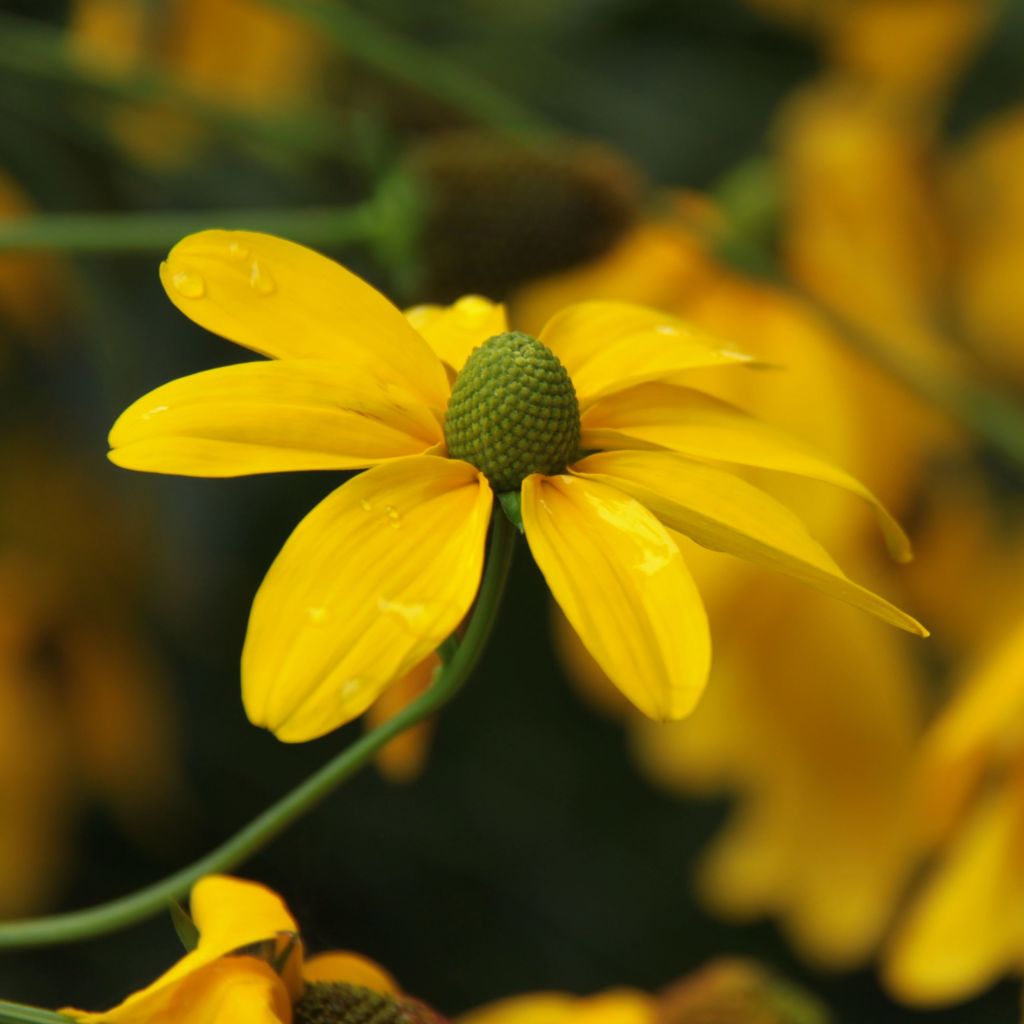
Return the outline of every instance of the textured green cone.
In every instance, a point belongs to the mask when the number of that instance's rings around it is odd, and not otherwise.
[[[524,333],[510,332],[491,338],[472,352],[454,384],[444,426],[449,456],[467,461],[479,469],[498,493],[518,490],[525,477],[532,473],[555,474],[563,471],[578,448],[580,429],[579,407],[571,379],[557,357],[539,341]]]
[[[411,999],[386,996],[361,986],[338,982],[312,982],[306,984],[300,998],[293,1008],[293,1024],[444,1024],[444,1019],[423,1004]]]

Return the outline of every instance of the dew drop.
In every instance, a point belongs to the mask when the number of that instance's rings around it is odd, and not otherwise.
[[[189,270],[182,270],[174,273],[171,279],[172,285],[177,292],[185,298],[196,299],[203,297],[206,291],[205,281],[197,272]]]
[[[370,502],[365,499],[360,499],[360,507],[366,512],[372,511],[372,506]]]
[[[248,248],[237,242],[231,242],[228,247],[228,255],[232,260],[239,261],[245,261],[250,255]]]
[[[326,622],[330,614],[328,608],[321,606],[311,606],[306,608],[306,616],[310,625],[315,626],[321,626]]]
[[[267,270],[261,266],[257,260],[252,261],[249,280],[249,286],[258,293],[265,296],[273,294],[276,290],[277,285],[273,278]]]
[[[385,509],[385,513],[393,527],[398,528],[401,523],[401,513],[393,506],[388,505]]]
[[[344,700],[350,697],[365,685],[363,679],[359,677],[354,677],[346,680],[340,685],[338,695],[339,700]]]
[[[148,420],[157,415],[168,410],[168,405],[157,405],[143,413],[142,418],[144,420]]]
[[[675,336],[680,333],[678,328],[668,324],[660,324],[655,327],[655,332],[662,335]]]

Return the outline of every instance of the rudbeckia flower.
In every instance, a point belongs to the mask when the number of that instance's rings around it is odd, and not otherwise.
[[[914,619],[848,578],[787,508],[728,469],[748,467],[831,483],[873,502],[898,557],[908,554],[905,535],[863,485],[798,442],[689,385],[693,370],[748,363],[744,356],[669,315],[621,302],[583,302],[556,313],[536,337],[509,330],[502,307],[473,296],[447,307],[419,307],[404,315],[364,281],[312,250],[271,236],[214,230],[190,236],[175,247],[160,271],[168,296],[193,322],[271,358],[215,369],[169,383],[134,403],[111,429],[111,459],[130,469],[211,477],[305,469],[366,470],[331,493],[299,524],[272,566],[254,601],[242,659],[243,700],[250,719],[288,742],[317,738],[359,715],[454,632],[472,604],[480,580],[494,493],[522,524],[532,554],[566,616],[605,673],[642,712],[656,719],[678,719],[692,711],[709,673],[711,650],[705,611],[676,541],[676,530],[703,544],[785,572],[911,632],[926,633]]]
[[[110,1010],[99,1012],[65,1009],[60,1012],[87,1024],[214,1024],[218,1021],[244,1021],[253,1024],[307,1024],[329,1020],[394,1020],[409,1024],[437,1024],[441,1019],[424,1005],[402,993],[393,978],[379,966],[355,953],[335,951],[305,959],[296,923],[281,898],[261,885],[225,876],[210,875],[200,881],[191,892],[191,913],[199,934],[197,946],[160,977]]]

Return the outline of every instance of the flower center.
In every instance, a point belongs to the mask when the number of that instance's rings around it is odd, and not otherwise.
[[[412,999],[393,998],[360,986],[339,982],[308,982],[293,1009],[293,1024],[443,1024],[443,1019],[424,1005]]]
[[[518,490],[524,478],[532,473],[555,474],[563,471],[578,449],[580,430],[579,408],[571,378],[556,356],[538,340],[521,332],[508,332],[491,338],[473,351],[454,383],[446,415],[444,430],[450,457],[465,460],[481,470],[498,493]]]

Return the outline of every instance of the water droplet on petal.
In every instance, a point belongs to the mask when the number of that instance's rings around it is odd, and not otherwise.
[[[372,511],[372,506],[370,502],[365,499],[360,499],[360,507],[366,512]]]
[[[168,405],[157,405],[143,413],[142,418],[144,420],[148,420],[157,415],[168,410]]]
[[[237,242],[231,242],[228,247],[228,257],[237,261],[245,261],[250,255],[248,248]]]
[[[320,626],[324,624],[329,617],[329,609],[322,606],[311,606],[306,608],[306,616],[310,625],[315,626]]]
[[[353,677],[342,682],[339,688],[338,695],[339,700],[345,700],[357,692],[364,684],[364,680],[359,677]]]
[[[401,523],[401,513],[393,506],[388,505],[385,510],[385,513],[393,527],[398,528]]]
[[[655,333],[664,335],[675,336],[681,332],[675,327],[668,324],[660,324],[655,327]]]
[[[184,297],[192,299],[204,297],[206,290],[205,282],[199,273],[189,270],[181,270],[174,273],[171,279],[172,285],[177,292]]]
[[[253,260],[250,271],[249,284],[258,293],[265,296],[272,294],[276,291],[276,283],[270,274],[257,260]]]

